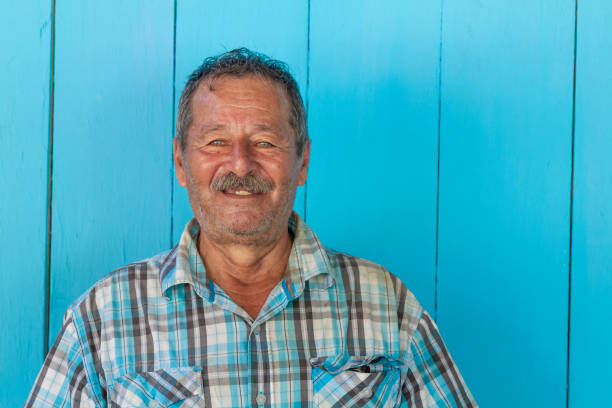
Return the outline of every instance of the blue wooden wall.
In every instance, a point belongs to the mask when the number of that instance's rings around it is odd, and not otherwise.
[[[476,400],[484,407],[577,407],[612,406],[609,366],[612,361],[612,138],[612,2],[605,0],[486,0],[284,1],[108,0],[104,1],[28,0],[4,3],[0,15],[0,379],[0,406],[22,406],[68,305],[104,274],[119,266],[158,253],[176,243],[191,213],[185,192],[174,180],[171,156],[174,114],[186,77],[204,57],[244,45],[290,63],[308,106],[312,151],[309,181],[299,191],[295,206],[328,246],[382,263],[405,282],[434,317]]]

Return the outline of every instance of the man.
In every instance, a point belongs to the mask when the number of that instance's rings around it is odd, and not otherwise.
[[[347,406],[474,407],[475,403],[440,338],[435,324],[404,285],[381,266],[324,248],[310,228],[292,210],[296,188],[306,182],[310,150],[304,107],[296,84],[284,64],[243,48],[210,58],[190,76],[180,101],[173,151],[178,182],[187,189],[195,218],[188,223],[178,246],[168,252],[118,270],[103,278],[67,311],[61,333],[49,353],[26,406],[232,407]]]

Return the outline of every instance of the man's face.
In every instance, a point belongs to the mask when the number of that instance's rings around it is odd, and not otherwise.
[[[291,211],[297,186],[306,182],[310,145],[306,145],[301,159],[297,153],[296,137],[289,124],[289,102],[284,90],[272,82],[255,76],[238,77],[224,76],[211,81],[204,81],[192,96],[192,121],[187,133],[185,150],[181,154],[178,140],[174,141],[174,160],[179,184],[187,188],[191,205],[198,221],[207,237],[218,244],[234,244],[266,246],[276,242],[287,228],[287,221]],[[246,176],[256,181],[251,185],[227,188],[219,181],[226,181],[234,175],[241,179]]]

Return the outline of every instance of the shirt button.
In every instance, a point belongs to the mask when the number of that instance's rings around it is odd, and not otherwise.
[[[152,400],[154,401],[150,401],[148,405],[149,408],[159,408],[161,407],[160,403],[156,402],[158,401]]]
[[[260,330],[260,328],[258,327],[254,329],[253,333],[257,336],[259,336]]]
[[[257,403],[261,405],[263,405],[266,401],[266,396],[261,393],[257,396],[256,401]]]

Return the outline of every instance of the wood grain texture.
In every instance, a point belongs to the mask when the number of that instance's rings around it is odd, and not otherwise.
[[[0,83],[0,215],[0,279],[2,291],[0,304],[0,407],[22,406],[43,361],[43,347],[47,189],[47,162],[49,102],[51,15],[50,4],[47,0],[4,3],[0,15]]]
[[[309,123],[313,146],[308,188],[299,190],[295,206],[327,246],[381,263],[401,278],[434,316],[436,309],[436,205],[438,157],[438,119],[441,127],[437,310],[439,330],[481,407],[566,406],[568,293],[571,289],[569,407],[610,406],[612,399],[607,391],[612,331],[608,310],[612,307],[612,161],[612,73],[612,5],[606,0],[579,1],[575,121],[572,262],[572,287],[568,289],[574,23],[575,1],[520,0],[514,3],[479,0],[357,2],[293,1],[177,2],[176,74],[173,79],[174,1],[124,1],[57,1],[55,69],[50,335],[53,342],[67,306],[110,270],[164,250],[177,241],[192,213],[184,189],[174,182],[171,158],[172,115],[187,77],[206,57],[243,45],[288,63],[309,103]],[[0,170],[0,350],[0,407],[21,406],[43,361],[48,146],[50,105],[51,0],[3,3],[0,20]]]
[[[173,3],[168,1],[117,1],[95,2],[68,1],[58,3],[56,11],[56,50],[54,159],[50,329],[52,342],[60,327],[62,316],[68,306],[91,285],[115,268],[150,256],[169,248],[170,223],[173,23]]]
[[[574,3],[524,0],[511,3],[471,0],[445,2],[443,18],[439,238],[438,322],[452,354],[481,406],[510,407],[526,406],[555,407],[565,406],[569,250]]]
[[[612,17],[612,4],[608,1],[581,1],[578,5],[577,38],[574,178],[571,302],[571,316],[569,396],[570,407],[612,406],[612,395],[607,391],[610,384],[610,370],[612,334],[612,254],[612,148],[612,31],[610,24]]]
[[[308,4],[306,0],[289,2],[278,0],[254,3],[247,0],[227,2],[202,2],[194,0],[186,0],[177,2],[176,79],[176,89],[175,105],[176,107],[188,76],[201,64],[204,58],[244,46],[287,63],[300,88],[302,95],[305,101],[307,67],[308,15]],[[174,186],[173,233],[173,244],[178,242],[186,224],[193,216],[186,190],[175,182]],[[299,187],[293,208],[303,216],[304,210],[305,189]]]
[[[438,90],[440,23],[440,2],[397,1],[387,2],[383,8],[378,3],[363,1],[353,2],[350,7],[338,2],[311,1],[310,129],[312,140],[311,169],[308,190],[307,210],[309,222],[325,245],[382,264],[401,279],[433,315],[434,307],[437,162]]]

